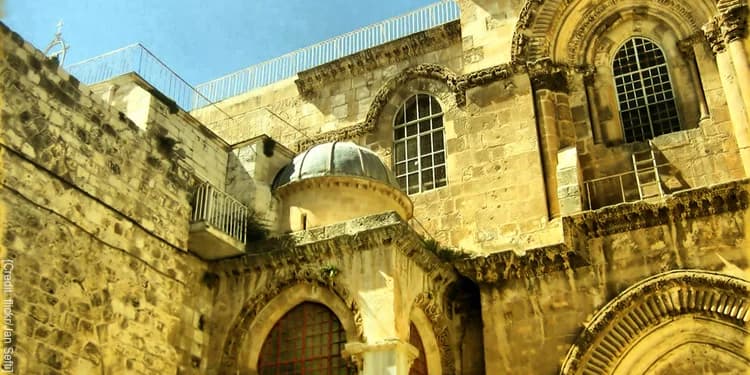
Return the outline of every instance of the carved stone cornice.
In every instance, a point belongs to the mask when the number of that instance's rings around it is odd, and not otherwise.
[[[745,318],[750,297],[750,284],[744,280],[718,273],[699,270],[680,270],[657,275],[632,286],[602,308],[582,331],[576,342],[568,352],[561,368],[560,374],[610,374],[618,362],[632,346],[637,344],[640,338],[665,322],[673,322],[677,316],[703,316],[715,321],[732,326],[742,331],[746,330]]]
[[[381,45],[330,62],[299,73],[298,78],[295,82],[301,95],[308,96],[314,92],[316,88],[342,77],[348,77],[355,76],[382,66],[386,66],[433,51],[445,48],[461,41],[460,21],[455,21]]]
[[[454,94],[458,107],[466,104],[466,90],[497,81],[510,78],[514,74],[525,71],[525,67],[514,64],[502,64],[459,76],[449,70],[443,66],[435,64],[420,64],[406,69],[386,82],[376,95],[364,120],[354,125],[319,134],[299,141],[293,147],[299,152],[321,143],[346,140],[362,136],[374,131],[379,117],[393,92],[406,82],[413,79],[422,78],[433,79],[446,84],[448,88]]]
[[[703,26],[702,29],[706,40],[711,48],[714,55],[724,52],[726,50],[726,46],[721,30],[718,20],[714,18]]]
[[[559,244],[526,251],[524,254],[518,254],[512,250],[501,251],[484,256],[472,258],[460,261],[453,264],[460,273],[479,284],[492,284],[508,280],[538,276],[546,273],[576,268],[589,263],[582,256],[564,244]]]
[[[734,4],[729,5],[723,9],[720,7],[720,14],[718,18],[718,22],[720,25],[722,36],[726,44],[743,39],[747,36],[747,26],[748,6],[737,4],[740,2],[736,0],[730,2]]]
[[[748,180],[743,180],[710,187],[699,188],[678,193],[656,202],[641,201],[602,208],[598,210],[586,212],[577,215],[564,218],[564,227],[574,227],[589,238],[600,237],[669,223],[677,220],[692,219],[729,212],[734,212],[747,209],[750,205],[750,195],[748,191]]]
[[[742,180],[719,185],[681,192],[654,203],[643,201],[602,208],[598,210],[585,212],[572,216],[563,217],[563,227],[564,239],[562,244],[528,250],[521,254],[508,250],[459,261],[453,264],[461,274],[480,284],[494,284],[509,280],[536,276],[546,273],[575,268],[588,264],[588,243],[590,239],[620,233],[671,223],[680,220],[691,219],[748,209],[750,205],[749,180]]]

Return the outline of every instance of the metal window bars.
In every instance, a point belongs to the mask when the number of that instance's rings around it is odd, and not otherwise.
[[[204,183],[197,188],[193,207],[192,222],[204,222],[236,239],[245,244],[247,234],[248,218],[250,211],[246,206],[226,193],[212,186],[208,183]]]

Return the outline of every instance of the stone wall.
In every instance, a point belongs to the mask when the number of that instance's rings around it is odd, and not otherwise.
[[[227,171],[229,145],[201,123],[178,107],[175,102],[163,95],[135,73],[130,73],[93,85],[90,89],[106,103],[123,112],[141,129],[156,135],[162,140],[162,147],[171,154],[178,163],[199,179],[210,183],[217,188],[224,189]]]
[[[1,152],[4,166],[0,199],[8,211],[2,242],[13,262],[13,319],[16,373],[85,374],[114,373],[197,373],[201,367],[205,336],[199,319],[210,304],[210,296],[200,282],[206,265],[186,252],[191,191],[195,178],[164,149],[162,134],[142,130],[123,113],[100,102],[91,91],[2,24],[0,34],[3,56],[0,60],[2,107]]]
[[[717,271],[744,278],[750,260],[747,253],[748,216],[747,183],[721,185],[714,190],[704,189],[679,194],[664,203],[651,205],[642,203],[608,208],[571,217],[570,222],[575,224],[565,229],[573,233],[579,246],[575,246],[577,254],[585,254],[586,260],[579,263],[572,258],[563,270],[539,274],[540,267],[534,267],[537,271],[526,273],[520,261],[512,268],[526,277],[516,278],[512,272],[499,284],[485,284],[481,286],[486,356],[497,353],[487,364],[487,373],[520,373],[549,374],[558,373],[560,364],[586,324],[599,309],[632,285],[653,275],[676,269],[696,269]],[[661,212],[659,219],[649,218],[648,212]],[[509,267],[497,265],[501,270]]]

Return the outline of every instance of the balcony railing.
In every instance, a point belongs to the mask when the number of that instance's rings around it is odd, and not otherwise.
[[[202,95],[196,98],[193,108],[205,106],[210,102],[216,102],[291,77],[300,72],[385,43],[459,19],[460,12],[456,0],[444,0],[413,11],[318,43],[252,66],[211,81],[195,86]]]
[[[249,210],[247,207],[232,197],[208,184],[204,183],[198,189],[196,194],[192,217],[192,222],[204,222],[217,229],[227,234],[240,242],[245,243],[247,231]]]

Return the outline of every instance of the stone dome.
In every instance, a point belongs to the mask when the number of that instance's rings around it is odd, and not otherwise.
[[[273,187],[275,189],[293,182],[315,177],[332,176],[350,176],[373,179],[389,185],[400,190],[398,183],[390,170],[381,160],[379,156],[372,151],[351,142],[331,142],[317,145],[298,155],[285,167],[280,171],[274,180]]]

